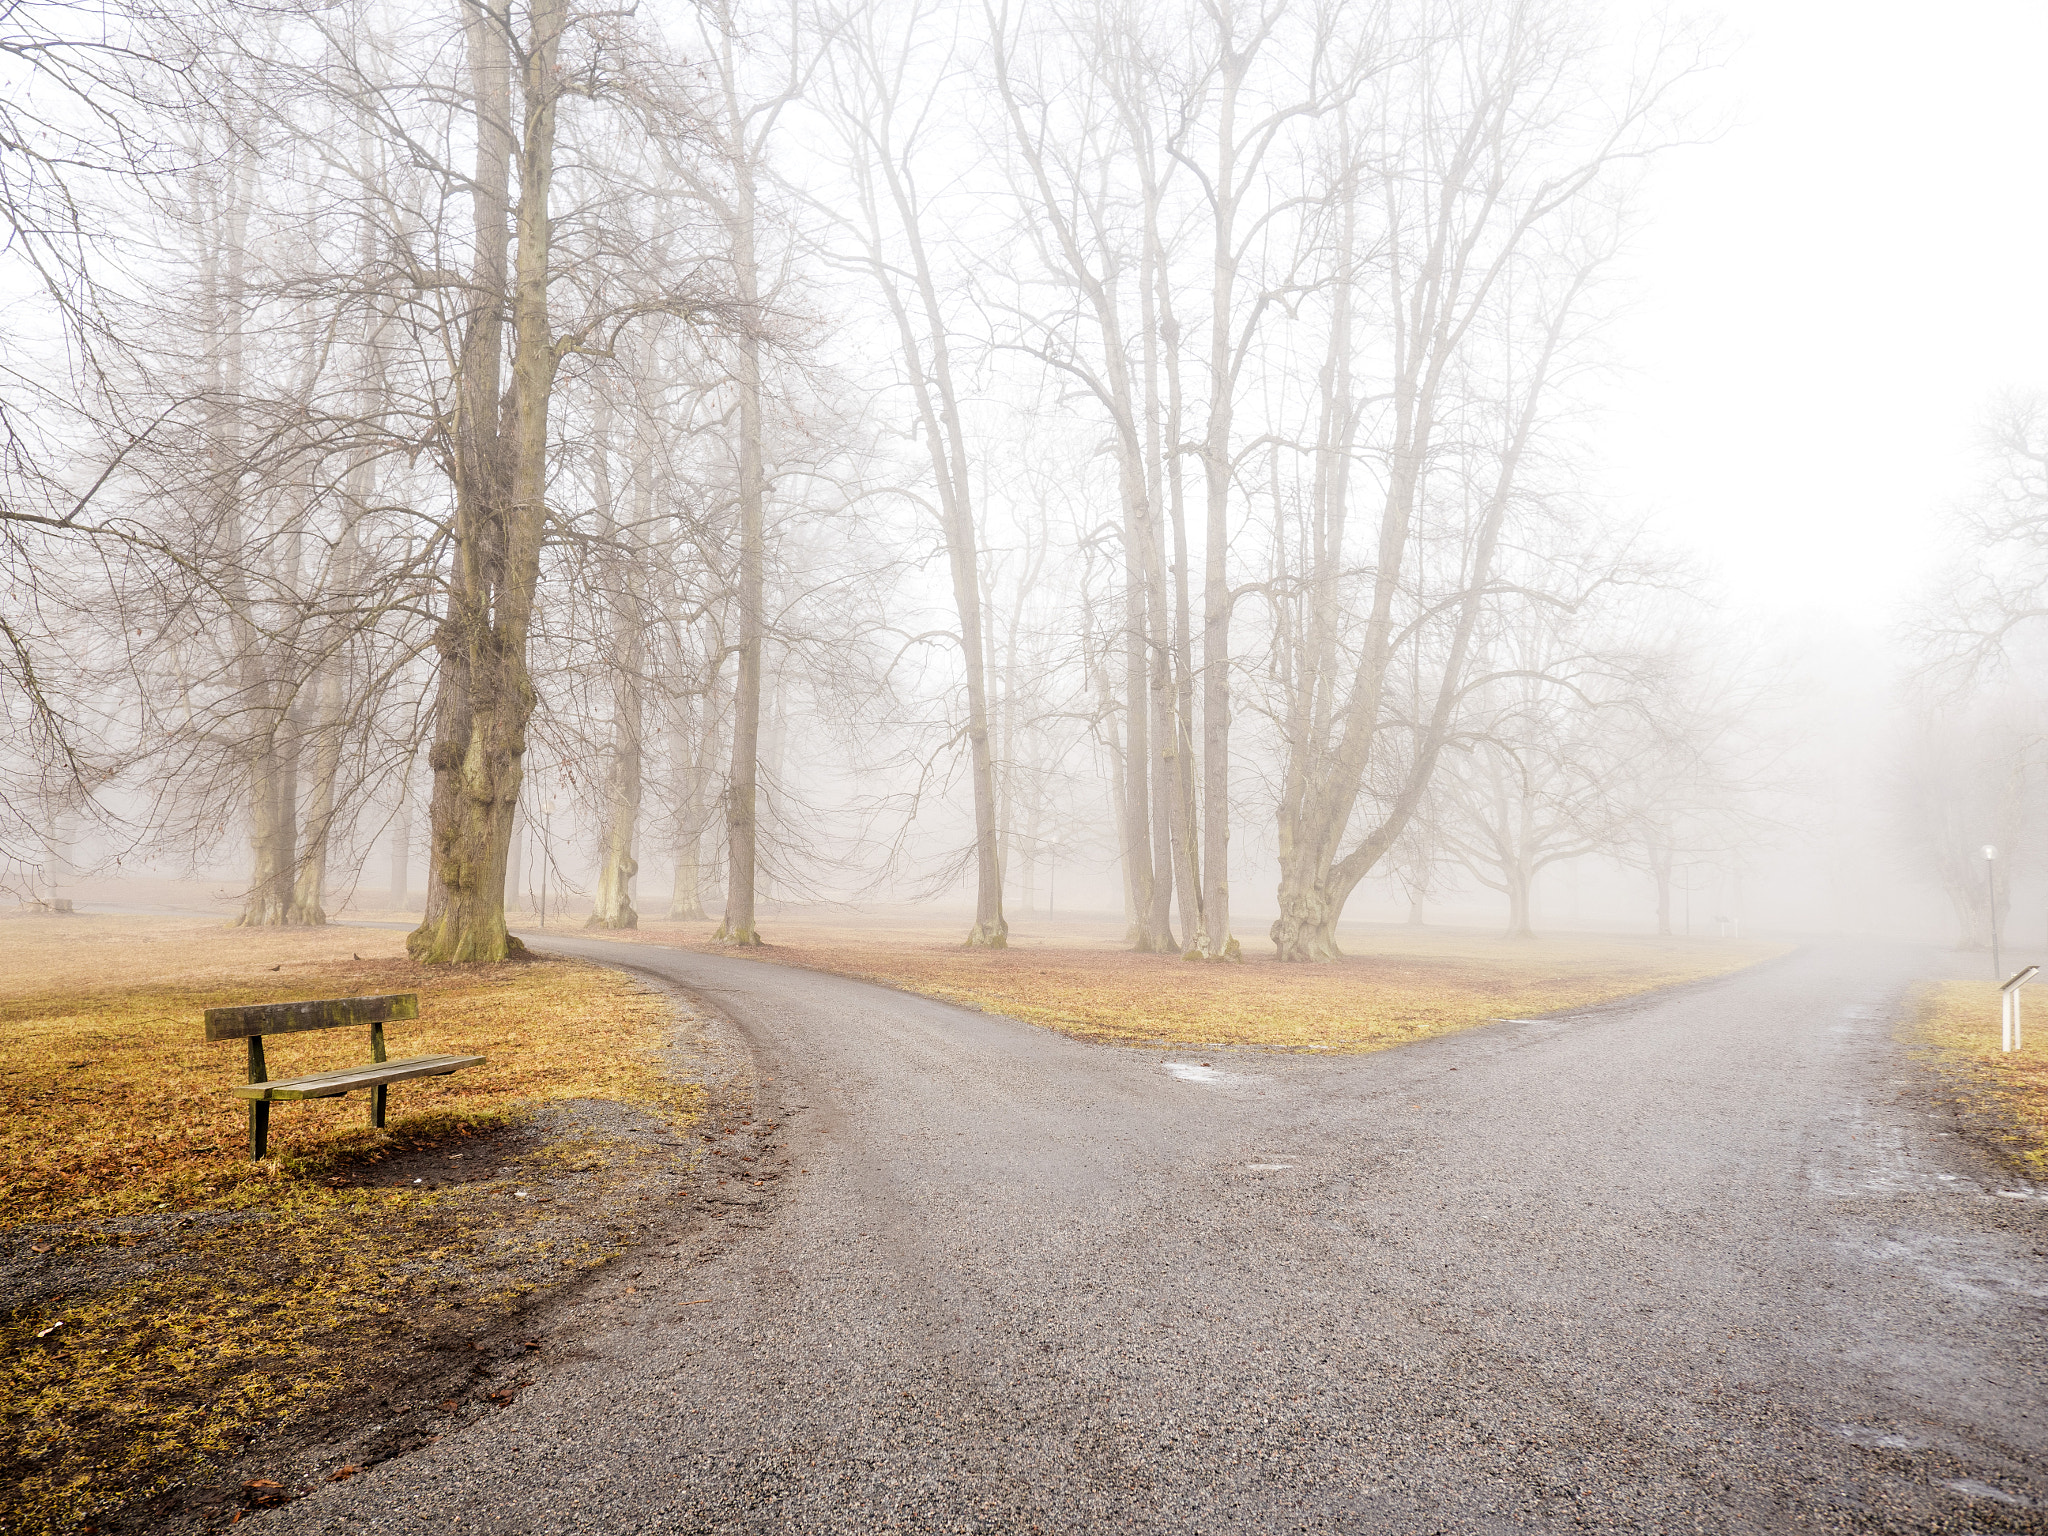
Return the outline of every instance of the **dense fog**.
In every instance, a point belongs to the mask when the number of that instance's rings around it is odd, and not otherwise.
[[[753,944],[791,907],[930,912],[977,945],[1062,914],[1116,920],[1134,949],[1320,962],[1341,953],[1340,921],[1689,934],[1874,932],[2037,956],[2048,943],[2048,723],[2036,683],[2048,602],[2048,320],[2012,247],[2042,125],[1967,34],[1924,43],[1929,110],[1900,129],[1877,85],[1811,75],[1863,12],[1812,5],[1728,16],[1564,0],[1271,0],[1260,6],[1085,0],[841,0],[581,8],[570,0],[64,5],[27,0],[0,30],[0,397],[6,452],[0,502],[0,885],[17,900],[220,908],[253,925],[418,913],[417,958],[500,959],[509,924],[702,920]],[[1924,217],[1898,154],[1962,176],[1934,243],[1883,231]],[[1929,274],[1974,291],[1931,303]]]

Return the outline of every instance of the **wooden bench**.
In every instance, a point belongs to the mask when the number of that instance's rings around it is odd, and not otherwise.
[[[418,1018],[417,994],[400,994],[206,1009],[204,1018],[208,1042],[242,1039],[248,1043],[248,1082],[231,1091],[249,1100],[250,1154],[253,1161],[266,1156],[270,1103],[342,1096],[357,1089],[370,1089],[370,1122],[375,1129],[384,1127],[389,1083],[445,1074],[484,1063],[484,1056],[427,1056],[388,1061],[383,1027],[386,1022]],[[268,1080],[262,1041],[265,1035],[368,1025],[372,1062],[284,1080]]]

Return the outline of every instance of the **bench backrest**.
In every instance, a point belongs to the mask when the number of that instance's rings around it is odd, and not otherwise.
[[[207,1042],[257,1038],[266,1035],[344,1027],[377,1026],[392,1020],[418,1019],[418,997],[414,993],[214,1008],[205,1010],[205,1029]]]

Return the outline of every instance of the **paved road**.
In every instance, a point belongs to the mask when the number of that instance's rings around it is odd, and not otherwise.
[[[569,1331],[570,1355],[506,1411],[263,1518],[291,1532],[1359,1532],[2048,1530],[2048,1204],[1991,1171],[1947,1129],[1889,1023],[1921,956],[1875,949],[1811,951],[1722,982],[1569,1020],[1513,1023],[1358,1059],[1117,1051],[848,981],[734,959],[550,938],[549,946],[646,967],[722,1009],[752,1049],[775,1151],[758,1227],[650,1264],[634,1295],[589,1302]]]

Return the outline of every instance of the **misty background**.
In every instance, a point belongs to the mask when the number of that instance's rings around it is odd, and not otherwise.
[[[448,689],[465,560],[493,566],[493,614],[519,609],[523,751],[499,830],[505,907],[579,922],[704,921],[819,904],[956,914],[964,936],[1043,917],[1113,917],[1136,946],[1322,958],[1341,919],[1547,930],[1895,934],[2034,959],[2048,947],[2048,734],[2038,632],[2048,553],[2048,321],[2041,8],[1729,4],[1702,10],[1555,1],[1155,7],[1085,3],[492,7],[434,3],[9,8],[0,44],[4,473],[0,885],[23,901],[218,905],[260,924],[428,909],[462,795]],[[532,508],[531,587],[518,593],[519,510]],[[518,277],[545,246],[545,295],[522,308]]]

